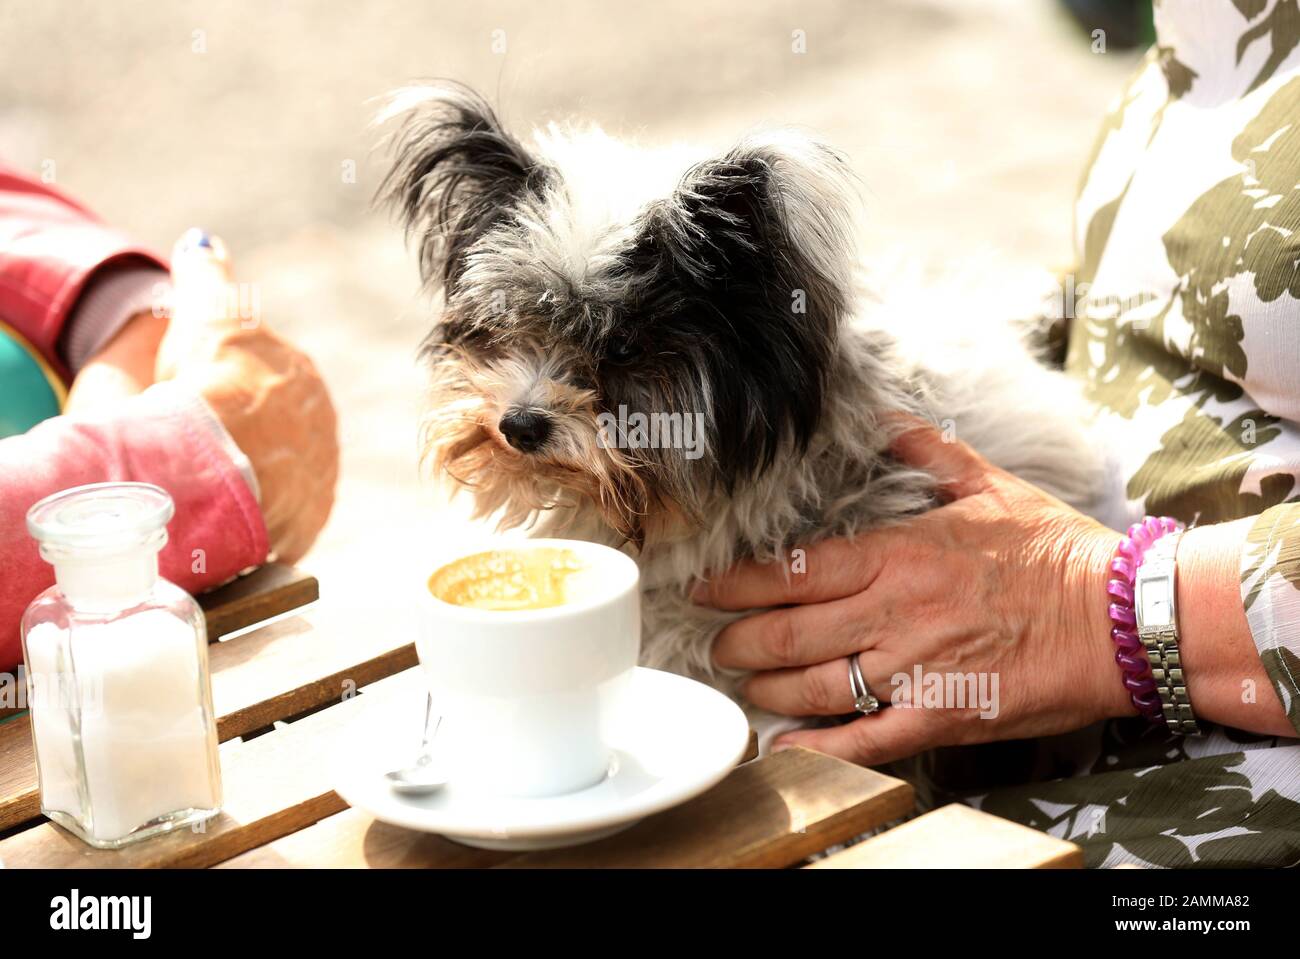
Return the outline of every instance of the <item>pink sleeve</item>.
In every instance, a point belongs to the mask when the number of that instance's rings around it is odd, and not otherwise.
[[[133,262],[162,268],[162,261],[118,231],[104,224],[78,202],[54,188],[0,165],[0,318],[14,328],[65,375],[67,371],[57,349],[60,333],[89,278],[101,267],[114,263]]]
[[[193,593],[214,586],[265,560],[268,550],[267,531],[254,495],[216,436],[204,425],[201,401],[172,384],[159,384],[116,408],[113,414],[100,417],[62,416],[46,421],[25,434],[0,441],[0,671],[11,671],[21,658],[19,623],[23,611],[34,597],[54,582],[52,570],[41,558],[25,527],[26,510],[42,497],[70,486],[113,480],[147,481],[165,488],[175,500],[176,514],[169,527],[169,541],[161,555],[161,575]]]

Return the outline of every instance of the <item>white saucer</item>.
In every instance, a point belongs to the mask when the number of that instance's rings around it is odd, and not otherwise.
[[[457,793],[454,782],[436,792],[420,796],[402,795],[390,789],[383,772],[407,765],[417,751],[426,698],[425,691],[372,703],[361,711],[356,733],[339,758],[334,788],[346,802],[384,822],[419,831],[437,833],[467,845],[499,850],[532,850],[580,844],[611,835],[648,816],[698,796],[724,778],[743,755],[748,739],[748,722],[734,702],[705,685],[664,671],[636,668],[609,739],[613,752],[610,772],[602,782],[578,792],[547,798],[495,798]],[[393,733],[409,729],[410,735]]]

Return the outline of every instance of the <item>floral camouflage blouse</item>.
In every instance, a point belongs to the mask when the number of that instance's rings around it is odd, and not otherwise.
[[[1106,519],[1116,529],[1148,512],[1203,524],[1256,516],[1241,562],[1241,593],[1250,629],[1273,684],[1300,736],[1300,292],[1300,15],[1296,0],[1165,0],[1155,8],[1158,40],[1106,118],[1084,177],[1076,208],[1076,314],[1070,325],[1066,369],[1082,380],[1108,422],[1120,483]],[[939,793],[963,793],[966,802],[1079,843],[1089,865],[1228,866],[1300,864],[1300,742],[1210,726],[1205,736],[1181,738],[1133,718],[1034,743],[1006,743],[960,761],[968,767],[963,789],[961,770],[929,771]],[[1031,782],[972,795],[971,786]]]

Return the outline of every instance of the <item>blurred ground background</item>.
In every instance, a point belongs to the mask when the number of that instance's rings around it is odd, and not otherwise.
[[[316,572],[342,616],[386,599],[400,557],[417,557],[464,529],[417,477],[415,433],[421,378],[413,357],[429,317],[401,237],[369,203],[384,166],[368,124],[376,96],[411,79],[450,75],[484,90],[517,129],[549,119],[592,118],[609,130],[650,140],[698,139],[724,146],[740,132],[762,123],[794,123],[817,129],[850,156],[868,188],[875,242],[935,259],[991,254],[1015,263],[1062,268],[1070,260],[1071,196],[1101,116],[1137,58],[1132,52],[1091,53],[1088,37],[1049,0],[841,0],[811,4],[746,0],[660,0],[654,3],[479,2],[259,3],[247,0],[132,3],[97,0],[0,0],[0,156],[33,173],[53,168],[57,183],[142,240],[166,251],[182,229],[201,224],[228,240],[241,280],[258,284],[266,319],[304,345],[330,381],[342,418],[343,470],[335,516],[304,565]]]

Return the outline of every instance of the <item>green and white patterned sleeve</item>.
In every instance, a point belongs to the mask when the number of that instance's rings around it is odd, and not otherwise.
[[[1258,516],[1250,529],[1241,559],[1241,594],[1250,630],[1261,658],[1292,724],[1300,734],[1300,503],[1285,503],[1273,507]]]

